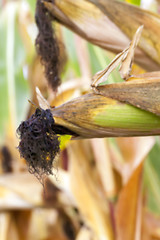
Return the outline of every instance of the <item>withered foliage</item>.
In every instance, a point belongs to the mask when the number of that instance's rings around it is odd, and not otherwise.
[[[41,59],[41,61],[44,66],[45,70],[45,74],[48,82],[54,91],[55,91],[60,84],[59,71],[59,48],[55,35],[51,20],[55,20],[53,18],[46,8],[41,0],[37,1],[35,18],[39,33],[38,34],[35,43],[37,52]]]

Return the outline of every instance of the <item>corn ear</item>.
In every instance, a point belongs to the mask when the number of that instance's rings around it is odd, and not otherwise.
[[[139,8],[133,5],[118,1],[102,0],[55,0],[53,4],[47,1],[43,1],[46,7],[59,22],[78,34],[82,37],[91,42],[105,49],[118,53],[124,49],[128,45],[134,34],[139,26],[144,25],[144,28],[141,40],[139,44],[140,48],[137,48],[135,55],[135,61],[147,70],[150,71],[154,71],[159,69],[160,59],[160,50],[159,46],[160,32],[160,19],[159,15],[154,14],[150,12]]]
[[[160,47],[158,43],[159,43],[160,33],[160,19],[159,15],[142,9],[133,5],[117,1],[103,0],[88,0],[88,1],[93,3],[106,15],[131,39],[133,38],[135,32],[139,26],[144,25],[144,29],[142,33],[141,39],[139,43],[140,48],[147,54],[155,61],[159,64],[160,64]]]
[[[91,93],[82,96],[74,99],[56,108],[52,109],[52,113],[56,124],[66,127],[74,132],[81,138],[91,138],[114,137],[133,136],[137,136],[160,135],[160,118],[152,113],[148,112],[127,104],[123,103],[117,101],[97,94]]]

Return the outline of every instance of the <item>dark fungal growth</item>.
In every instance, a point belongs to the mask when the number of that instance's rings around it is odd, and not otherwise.
[[[48,11],[45,7],[42,0],[37,0],[36,10],[35,19],[37,27],[39,32],[35,43],[37,52],[41,59],[42,64],[44,65],[45,71],[45,75],[46,77],[48,82],[54,91],[55,91],[60,84],[59,71],[59,47],[56,39],[55,36],[54,30],[52,26],[51,20],[54,20],[50,13]],[[48,0],[49,3],[50,0]]]
[[[38,179],[43,181],[46,176],[53,173],[52,172],[53,163],[55,158],[58,154],[60,150],[60,144],[59,135],[67,135],[78,136],[74,132],[62,126],[55,124],[51,111],[48,109],[44,110],[40,108],[37,108],[34,114],[27,120],[22,122],[17,129],[17,133],[20,139],[20,142],[18,148],[21,157],[23,157],[26,161],[28,166],[29,172],[35,175]]]
[[[45,110],[37,108],[34,114],[27,120],[21,123],[17,130],[17,132],[20,138],[20,142],[18,148],[21,156],[26,160],[30,173],[34,174],[39,180],[43,180],[46,175],[52,174],[52,168],[53,162],[56,156],[60,150],[60,146],[59,148],[60,143],[57,135],[54,131],[54,120],[51,113],[50,109]]]

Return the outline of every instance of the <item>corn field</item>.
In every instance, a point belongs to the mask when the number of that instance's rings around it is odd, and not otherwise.
[[[36,0],[0,0],[0,7],[0,185],[0,240],[156,240],[160,239],[160,85],[160,1],[120,0]]]

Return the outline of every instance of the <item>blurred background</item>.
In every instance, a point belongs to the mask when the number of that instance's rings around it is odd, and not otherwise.
[[[35,90],[36,85],[51,106],[57,106],[84,93],[89,91],[92,77],[96,72],[101,70],[107,66],[115,56],[111,51],[107,51],[86,41],[60,24],[54,22],[54,26],[59,42],[62,68],[61,73],[62,83],[55,94],[44,77],[44,70],[36,53],[34,42],[38,31],[34,22],[35,6],[36,2],[31,0],[0,0],[0,240],[27,240],[31,239],[38,240],[61,240],[124,239],[142,239],[146,240],[155,239],[160,239],[160,142],[159,137],[154,137],[78,140],[70,141],[70,137],[66,136],[61,139],[61,152],[55,161],[53,167],[54,175],[46,178],[44,186],[32,175],[28,173],[27,167],[24,159],[20,158],[17,148],[19,140],[16,133],[19,124],[33,114],[34,110],[28,99],[38,105]],[[126,2],[159,14],[159,1],[126,0]],[[123,81],[116,69],[109,77],[110,83]],[[145,73],[144,69],[134,63],[133,71],[137,73]]]

